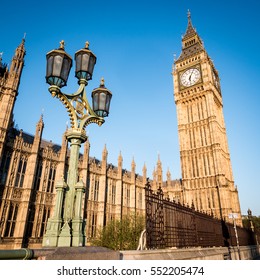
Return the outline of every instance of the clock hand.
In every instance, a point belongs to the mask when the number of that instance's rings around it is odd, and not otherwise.
[[[189,77],[189,81],[191,81],[191,79],[194,69],[193,69]]]

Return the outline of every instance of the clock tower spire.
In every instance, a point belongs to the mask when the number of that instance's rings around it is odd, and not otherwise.
[[[173,68],[174,88],[174,98],[177,109],[178,129],[180,150],[182,177],[183,186],[185,191],[184,202],[191,205],[193,202],[196,209],[205,211],[209,214],[213,212],[216,217],[228,220],[229,213],[237,213],[239,217],[237,222],[242,226],[238,193],[234,184],[230,156],[228,148],[226,131],[223,113],[223,103],[218,74],[212,61],[208,55],[205,49],[202,41],[192,24],[190,12],[188,10],[188,24],[186,32],[182,38],[182,50],[180,55],[174,62]]]
[[[203,42],[202,41],[192,24],[190,11],[188,11],[188,25],[185,33],[182,37],[182,51],[180,56],[177,61],[180,60],[184,59],[189,56],[193,55],[200,52],[204,50]]]

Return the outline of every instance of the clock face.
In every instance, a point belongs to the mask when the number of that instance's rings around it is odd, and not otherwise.
[[[187,70],[181,75],[180,79],[183,86],[188,87],[193,85],[197,82],[198,82],[201,76],[200,71],[196,68],[191,68]]]

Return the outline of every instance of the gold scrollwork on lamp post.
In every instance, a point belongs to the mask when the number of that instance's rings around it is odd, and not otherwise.
[[[61,40],[59,49],[53,50],[46,54],[47,61],[46,78],[46,82],[50,85],[49,90],[53,97],[57,97],[64,105],[69,115],[71,127],[65,135],[70,143],[70,151],[69,166],[67,182],[63,179],[56,184],[56,202],[53,217],[48,220],[46,233],[43,238],[43,247],[56,247],[83,246],[85,242],[85,235],[83,225],[83,219],[81,213],[83,198],[83,193],[85,190],[84,182],[78,179],[78,166],[79,152],[81,145],[88,139],[84,128],[91,123],[95,123],[101,126],[104,122],[104,117],[108,117],[112,93],[105,87],[103,77],[101,80],[100,86],[92,91],[92,108],[89,104],[86,93],[86,86],[91,79],[96,61],[96,57],[89,49],[89,43],[87,42],[84,48],[75,53],[75,58],[76,64],[75,75],[78,80],[79,88],[74,94],[66,94],[61,91],[61,87],[66,86],[67,81],[72,64],[72,59],[65,51],[64,47],[65,43]]]

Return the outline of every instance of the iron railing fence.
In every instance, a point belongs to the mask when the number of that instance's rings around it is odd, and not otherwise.
[[[178,247],[176,248],[191,247],[237,246],[237,242],[233,224],[229,224],[224,221],[202,212],[196,211],[194,207],[185,206],[170,200],[164,197],[162,189],[160,187],[156,192],[152,191],[149,181],[147,181],[145,192],[146,216],[146,241],[148,249]],[[237,226],[237,233],[240,246],[250,245],[254,245],[253,231]]]

